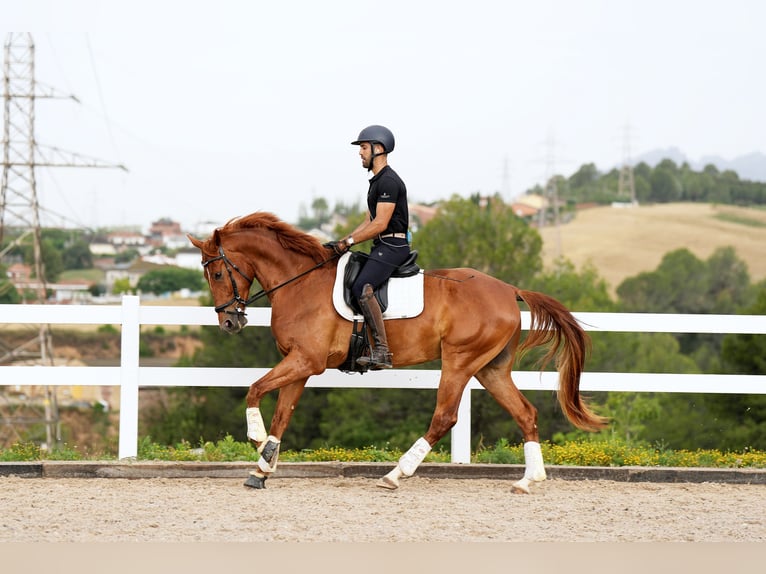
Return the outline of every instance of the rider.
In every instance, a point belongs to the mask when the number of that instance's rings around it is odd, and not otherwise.
[[[359,145],[359,154],[362,160],[362,166],[372,173],[367,194],[368,217],[351,233],[336,244],[337,250],[342,253],[349,249],[353,244],[372,239],[373,243],[370,253],[351,290],[371,330],[374,344],[370,357],[362,357],[357,360],[358,364],[375,369],[392,368],[392,356],[389,351],[382,313],[374,292],[409,255],[408,228],[409,219],[406,186],[396,172],[388,165],[387,155],[394,150],[395,141],[393,133],[385,126],[372,125],[363,129],[352,145]]]

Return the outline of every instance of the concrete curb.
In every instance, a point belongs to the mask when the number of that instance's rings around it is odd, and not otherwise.
[[[0,477],[14,476],[24,478],[244,478],[256,466],[251,462],[178,462],[156,461],[37,461],[33,462],[0,462]],[[546,466],[548,478],[566,480],[609,480],[619,482],[695,483],[712,482],[735,484],[766,484],[766,469],[677,468],[673,467],[608,467]],[[282,462],[272,478],[380,478],[394,467],[395,463]],[[417,476],[432,478],[517,480],[524,474],[524,465],[502,464],[474,464],[424,463],[418,468]]]

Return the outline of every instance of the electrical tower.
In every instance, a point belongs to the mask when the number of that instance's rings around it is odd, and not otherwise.
[[[622,151],[623,159],[621,168],[619,173],[618,188],[618,196],[621,200],[628,197],[631,204],[635,205],[637,203],[635,186],[634,173],[632,165],[631,156],[630,125],[626,125],[623,131],[623,147]]]
[[[35,48],[31,33],[12,33],[7,36],[4,46],[3,95],[4,106],[2,172],[0,199],[0,261],[13,249],[31,245],[34,261],[28,290],[35,301],[42,304],[46,302],[48,285],[42,252],[40,206],[38,198],[35,171],[37,167],[117,167],[125,169],[122,165],[113,165],[54,148],[45,148],[37,143],[35,136],[35,101],[42,98],[68,98],[78,101],[74,96],[62,96],[53,89],[35,81]],[[46,386],[41,389],[33,387],[28,389],[28,394],[0,392],[0,445],[4,440],[20,438],[16,425],[45,424],[48,448],[54,448],[60,441],[60,429],[55,388]],[[0,335],[0,364],[8,364],[23,360],[41,365],[54,365],[54,357],[50,325],[44,324],[24,337],[6,341]],[[9,240],[8,246],[3,247],[5,238]]]
[[[510,172],[509,159],[507,155],[504,157],[502,179],[502,190],[501,190],[503,198],[510,205],[512,201],[511,194],[510,176]]]
[[[543,199],[539,213],[538,225],[540,229],[546,226],[548,217],[548,206],[552,211],[553,223],[555,227],[555,253],[556,259],[562,255],[559,207],[559,192],[557,182],[557,177],[555,171],[555,164],[556,160],[555,153],[556,142],[553,134],[551,132],[546,139],[546,161],[545,176],[546,180],[543,195]]]

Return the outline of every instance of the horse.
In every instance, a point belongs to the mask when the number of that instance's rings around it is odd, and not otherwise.
[[[401,457],[395,467],[375,484],[392,490],[400,487],[399,478],[412,476],[432,448],[455,425],[462,392],[473,376],[512,417],[524,436],[525,475],[511,486],[513,492],[530,494],[530,484],[547,479],[537,429],[537,410],[515,386],[510,373],[516,360],[532,347],[548,348],[539,363],[541,372],[552,359],[559,374],[558,401],[566,418],[577,428],[594,432],[606,426],[608,420],[594,413],[579,392],[580,381],[591,340],[570,311],[552,296],[516,287],[469,267],[424,271],[422,313],[410,318],[385,321],[394,367],[405,367],[441,358],[441,369],[435,408],[427,431]],[[280,444],[309,378],[342,365],[347,358],[353,323],[336,312],[331,298],[338,265],[338,255],[318,239],[282,221],[272,213],[260,211],[230,220],[205,240],[186,235],[201,252],[203,269],[211,292],[221,331],[238,334],[247,323],[246,307],[259,297],[268,297],[272,309],[271,330],[283,358],[273,369],[250,385],[246,398],[247,439],[261,453],[254,471],[250,471],[245,486],[261,489],[276,469]],[[278,389],[276,407],[267,432],[259,406],[264,396]],[[530,309],[531,322],[528,334],[521,344],[520,300]],[[254,280],[262,286],[261,292],[246,299]]]

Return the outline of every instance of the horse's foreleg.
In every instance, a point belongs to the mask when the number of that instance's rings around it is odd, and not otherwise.
[[[247,436],[253,442],[261,456],[258,461],[255,470],[251,471],[245,485],[257,489],[265,488],[265,480],[276,470],[281,439],[304,388],[308,377],[305,373],[305,369],[299,369],[305,362],[288,357],[253,385],[252,384],[247,396],[246,420],[247,424]],[[260,402],[264,394],[279,388],[279,394],[269,433],[267,433],[260,409]]]
[[[276,471],[280,448],[281,438],[286,429],[306,384],[306,380],[302,380],[280,388],[275,411],[270,426],[270,433],[257,448],[261,455],[257,464],[259,470],[267,476]]]

